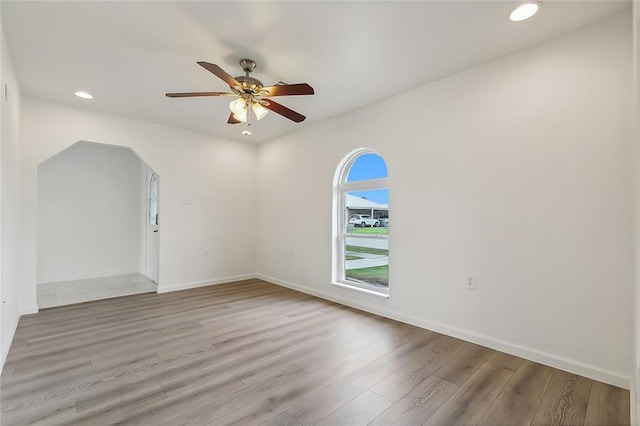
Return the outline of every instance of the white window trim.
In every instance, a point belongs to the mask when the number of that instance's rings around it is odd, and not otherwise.
[[[350,281],[348,285],[342,282],[332,282],[332,285],[350,290],[352,290],[387,299],[388,299],[390,294],[376,291],[355,285]]]
[[[334,178],[333,228],[332,257],[332,284],[341,287],[355,290],[380,297],[389,298],[389,289],[385,292],[377,291],[361,286],[354,282],[346,279],[345,256],[345,238],[354,235],[346,233],[348,219],[346,215],[346,193],[354,191],[360,191],[384,189],[389,189],[388,178],[381,178],[350,182],[345,182],[351,167],[360,156],[371,153],[379,156],[384,159],[381,155],[372,149],[361,148],[353,151],[345,157],[339,165]],[[388,235],[372,235],[362,234],[357,238],[390,240]]]

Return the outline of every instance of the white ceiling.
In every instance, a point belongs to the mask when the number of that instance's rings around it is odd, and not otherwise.
[[[404,2],[2,2],[2,20],[21,88],[25,95],[75,106],[205,132],[229,139],[258,142],[267,140],[295,129],[366,105],[575,29],[629,8],[629,1],[544,1],[541,11],[530,21],[512,23],[506,18],[516,2],[510,1],[476,1]],[[316,96],[277,98],[279,102],[307,116],[306,122],[296,124],[273,113],[252,126],[253,136],[245,137],[240,134],[243,125],[227,125],[229,98],[168,99],[165,92],[228,90],[226,84],[195,63],[201,60],[217,64],[233,75],[242,75],[238,62],[244,56],[259,62],[254,76],[269,85],[281,80],[291,83],[307,82],[315,88]],[[77,98],[72,93],[78,90],[88,91],[96,97],[90,101]]]

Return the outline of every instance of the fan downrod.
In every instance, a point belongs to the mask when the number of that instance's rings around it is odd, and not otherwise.
[[[239,93],[232,87],[233,91],[238,94],[243,93],[255,96],[260,88],[263,87],[263,83],[259,80],[249,75],[254,70],[256,66],[256,61],[249,59],[241,59],[239,63],[245,73],[245,76],[236,76],[235,79],[242,84],[242,86],[239,91]]]

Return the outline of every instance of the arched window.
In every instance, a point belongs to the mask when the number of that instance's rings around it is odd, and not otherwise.
[[[154,172],[151,176],[149,183],[149,191],[148,222],[149,224],[158,225],[157,199],[158,185],[157,180],[157,176]]]
[[[371,149],[359,149],[346,156],[338,167],[334,181],[334,236],[333,259],[333,280],[334,284],[358,288],[375,294],[388,295],[389,279],[389,205],[388,176],[386,164],[383,158]]]

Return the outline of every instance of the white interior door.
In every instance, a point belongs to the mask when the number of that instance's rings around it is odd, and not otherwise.
[[[158,178],[156,174],[152,172],[149,177],[147,186],[148,190],[148,195],[146,229],[146,244],[145,275],[157,284],[159,275],[159,225],[158,202]]]

